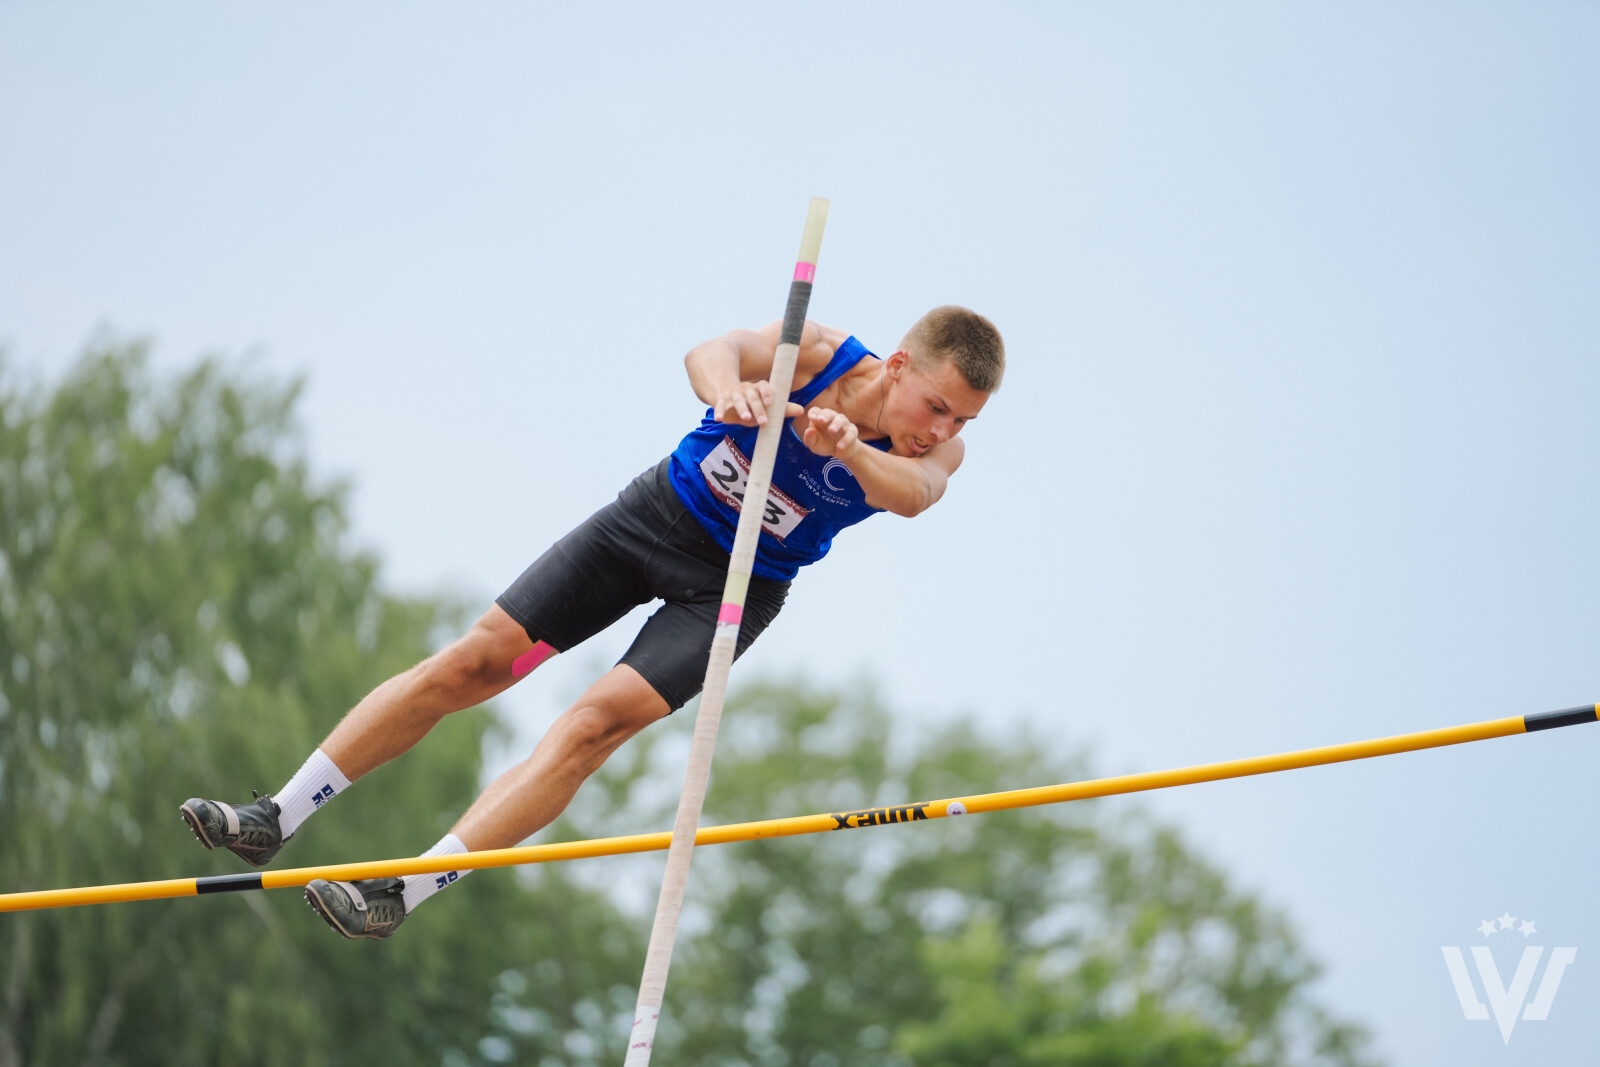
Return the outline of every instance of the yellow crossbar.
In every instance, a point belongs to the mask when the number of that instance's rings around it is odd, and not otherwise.
[[[914,803],[706,827],[697,831],[696,845],[711,845],[905,823],[1119,795],[1277,772],[1473,742],[1523,733],[1600,721],[1600,704],[1256,757],[1047,786]],[[226,876],[193,878],[0,894],[0,912],[171,898],[233,891],[300,887],[318,878],[334,881],[500,867],[667,850],[672,833],[663,832],[512,848],[428,858],[419,857],[371,861]]]

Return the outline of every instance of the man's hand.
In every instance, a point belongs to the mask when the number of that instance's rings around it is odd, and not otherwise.
[[[725,424],[762,427],[767,421],[766,412],[772,401],[772,391],[768,381],[762,380],[751,382],[738,382],[718,393],[711,406],[716,420]],[[785,418],[800,416],[804,412],[799,404],[788,403]]]
[[[714,418],[726,424],[759,427],[767,422],[764,413],[772,397],[770,385],[782,324],[776,321],[759,330],[735,330],[695,346],[685,356],[685,365],[694,394],[712,408]],[[845,333],[808,321],[804,326],[794,369],[795,379],[803,384],[827,366],[846,337]],[[784,417],[797,417],[803,413],[800,406],[790,403]]]
[[[807,448],[817,455],[834,457],[847,462],[859,447],[859,432],[857,426],[841,413],[825,408],[812,408],[805,413],[808,420],[802,434],[802,439]]]

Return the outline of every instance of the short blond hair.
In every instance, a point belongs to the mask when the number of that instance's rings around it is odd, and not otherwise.
[[[945,305],[929,311],[912,326],[901,343],[914,362],[924,366],[948,361],[954,363],[968,385],[977,391],[991,393],[997,391],[1003,377],[1005,360],[1003,339],[991,320],[966,308],[954,305]]]

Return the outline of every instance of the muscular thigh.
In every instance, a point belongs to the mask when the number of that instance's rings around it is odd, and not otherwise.
[[[720,584],[715,597],[667,601],[651,616],[619,663],[633,668],[662,698],[673,711],[701,692],[720,605]],[[751,581],[736,646],[736,658],[741,655],[780,612],[790,583],[755,579]]]
[[[682,505],[668,481],[666,460],[628,486],[614,503],[602,509],[536,560],[495,602],[524,629],[528,637],[564,652],[606,627],[637,606],[658,598],[665,602],[645,624],[620,663],[635,671],[674,711],[700,691],[728,569],[728,556]],[[736,651],[741,654],[778,614],[790,583],[757,579],[751,580]]]
[[[521,626],[531,641],[543,641],[559,651],[567,651],[613,623],[635,607],[654,598],[645,574],[653,539],[649,531],[618,502],[612,502],[561,539],[536,560],[496,599],[496,604]]]

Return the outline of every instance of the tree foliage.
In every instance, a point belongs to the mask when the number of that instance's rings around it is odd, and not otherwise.
[[[424,657],[438,628],[457,626],[459,613],[442,601],[393,597],[378,589],[374,559],[346,548],[343,492],[313,485],[291,421],[296,392],[207,361],[169,385],[155,382],[139,346],[97,344],[51,393],[24,387],[9,373],[0,392],[0,889],[7,891],[240,871],[235,856],[204,853],[181,825],[176,808],[189,795],[237,797],[247,788],[276,789],[348,707],[376,683]],[[581,958],[586,981],[625,981],[635,964],[637,934],[615,924],[604,898],[553,878],[531,895],[510,877],[469,877],[414,923],[423,934],[384,944],[339,942],[292,892],[212,897],[0,916],[0,1064],[438,1062],[446,1053],[476,1059],[497,977],[514,961]],[[378,772],[299,833],[278,862],[298,865],[416,853],[438,838],[475,794],[489,713],[454,715],[417,751]],[[567,917],[560,929],[545,921],[550,906]]]
[[[374,558],[348,547],[343,490],[314,482],[292,423],[296,391],[211,360],[168,382],[155,379],[139,346],[99,342],[53,390],[26,385],[0,362],[0,892],[238,871],[234,857],[200,851],[175,814],[184,797],[277,788],[344,711],[377,682],[419,659],[463,620],[450,602],[384,593]],[[701,850],[697,857],[656,1062],[758,1067],[1361,1064],[1361,1032],[1326,1017],[1307,991],[1316,971],[1282,918],[1193,854],[1173,831],[1103,806],[1074,805]],[[0,1066],[83,1064],[614,1063],[622,1059],[660,856],[477,874],[434,898],[389,943],[341,942],[289,892],[234,895],[0,916]],[[913,731],[863,687],[842,694],[771,682],[741,689],[730,702],[706,813],[712,821],[744,820],[959,795],[1079,777],[1085,769],[1030,737],[998,737],[959,723]],[[300,830],[278,863],[297,865],[414,853],[438,838],[475,794],[495,718],[483,708],[450,718],[410,754],[375,773]],[[627,745],[581,793],[552,836],[591,836],[668,826],[680,779],[687,712]]]

